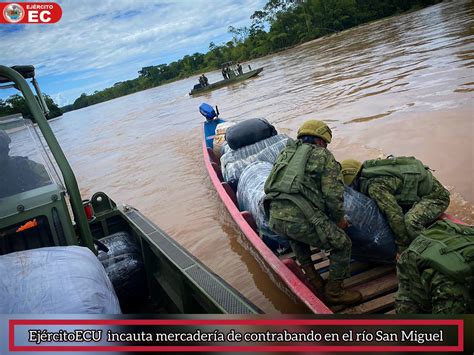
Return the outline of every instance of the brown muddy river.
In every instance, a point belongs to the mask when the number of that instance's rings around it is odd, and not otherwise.
[[[199,103],[206,102],[219,107],[223,119],[242,120],[251,117],[267,117],[279,130],[294,136],[300,124],[308,118],[327,120],[333,129],[334,140],[329,147],[339,159],[350,158],[366,159],[383,155],[414,155],[435,170],[435,174],[452,192],[451,213],[467,222],[474,223],[474,167],[474,100],[474,7],[472,1],[457,1],[444,3],[415,12],[374,22],[251,62],[253,68],[263,66],[264,70],[259,77],[197,97],[189,97],[188,93],[197,80],[198,76],[69,113],[51,123],[76,173],[84,198],[96,191],[104,191],[115,200],[137,207],[211,268],[266,312],[296,313],[301,311],[271,281],[248,251],[239,232],[214,191],[204,166],[201,151],[201,125],[203,118],[198,111]],[[210,83],[221,79],[219,71],[207,74]]]

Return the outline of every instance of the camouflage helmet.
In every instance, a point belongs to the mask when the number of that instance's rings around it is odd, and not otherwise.
[[[347,159],[341,162],[341,172],[343,176],[344,184],[347,185],[351,185],[357,175],[360,171],[362,167],[362,163],[356,160],[352,159]]]
[[[304,136],[313,136],[318,137],[322,139],[329,144],[332,138],[332,133],[331,129],[327,125],[327,124],[322,121],[314,120],[308,120],[300,127],[297,134],[297,138]]]
[[[8,150],[11,140],[9,136],[4,130],[0,130],[0,151]]]

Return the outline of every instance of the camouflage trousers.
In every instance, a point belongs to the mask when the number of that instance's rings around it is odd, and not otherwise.
[[[450,202],[450,193],[444,188],[440,182],[434,179],[432,192],[424,196],[409,209],[404,218],[407,232],[413,241],[424,229],[435,221],[447,208]]]
[[[395,299],[395,309],[397,314],[465,314],[474,311],[473,297],[466,286],[431,268],[425,269],[420,271],[418,265],[420,265],[420,257],[414,252],[407,250],[401,254],[400,258],[397,265],[397,272],[399,279],[399,287]]]
[[[342,280],[350,277],[349,267],[352,243],[350,239],[343,230],[339,228],[321,211],[317,211],[318,217],[318,225],[307,222],[296,222],[272,218],[272,210],[270,210],[269,228],[280,235],[288,238],[291,246],[301,266],[312,265],[310,246],[314,246],[323,250],[330,251],[329,258],[330,262],[329,269],[329,279],[336,280]]]

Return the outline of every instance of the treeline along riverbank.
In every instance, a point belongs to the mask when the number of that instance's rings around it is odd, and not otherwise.
[[[25,100],[21,95],[17,94],[11,96],[4,100],[0,99],[0,117],[7,116],[12,114],[21,113],[23,117],[29,117],[30,113]],[[49,109],[49,113],[46,118],[49,119],[61,116],[63,112],[53,100],[49,95],[43,94],[44,99]]]
[[[252,22],[249,27],[236,28],[229,25],[229,32],[233,35],[232,40],[220,45],[211,42],[207,53],[195,53],[168,64],[144,67],[138,72],[139,76],[134,79],[116,83],[113,86],[89,95],[84,93],[71,104],[61,109],[65,112],[81,108],[188,77],[194,74],[217,69],[221,63],[229,61],[244,61],[267,55],[295,45],[381,18],[431,5],[440,2],[439,0],[269,0],[262,10],[255,11],[251,18]]]

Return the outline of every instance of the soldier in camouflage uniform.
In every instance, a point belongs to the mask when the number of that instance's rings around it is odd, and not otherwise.
[[[355,160],[349,159],[341,162],[342,172],[345,184],[350,186],[374,199],[380,209],[385,215],[394,234],[399,254],[408,247],[413,239],[417,237],[421,231],[436,220],[448,207],[450,200],[450,194],[443,186],[420,161],[412,157],[393,157],[385,159],[368,160],[362,164]]]
[[[397,314],[418,314],[422,313],[445,314],[461,314],[474,312],[474,230],[473,226],[458,225],[448,221],[439,221],[427,230],[421,233],[401,255],[397,265],[397,271],[399,279],[399,288],[395,300],[395,307]]]
[[[306,275],[317,290],[323,290],[327,302],[331,304],[352,304],[361,300],[361,294],[356,291],[343,290],[343,280],[350,277],[349,266],[351,251],[351,241],[342,229],[348,226],[344,217],[343,202],[343,184],[339,165],[331,153],[326,147],[332,137],[332,132],[324,122],[311,120],[304,123],[298,132],[296,141],[290,140],[278,157],[265,184],[266,197],[264,203],[266,212],[269,217],[269,226],[274,232],[289,239],[292,248]],[[325,250],[330,250],[329,280],[326,284],[314,267],[311,258],[310,245]]]
[[[35,162],[26,157],[16,156],[9,156],[9,147],[11,140],[7,133],[0,129],[0,198],[2,198],[43,186],[52,183],[43,165]]]

